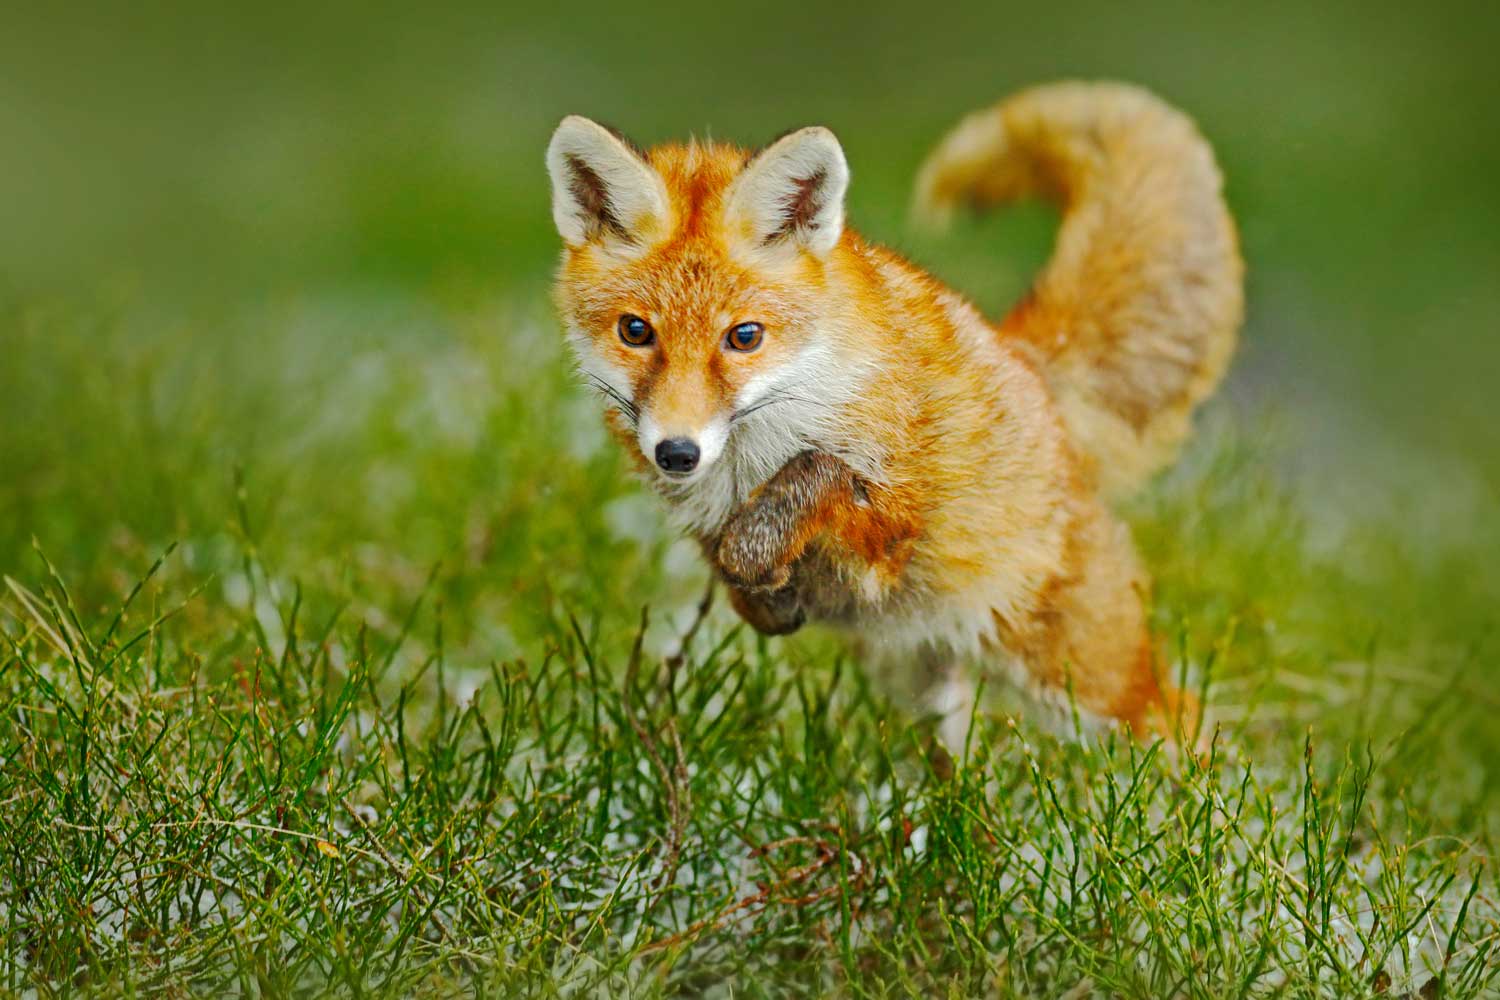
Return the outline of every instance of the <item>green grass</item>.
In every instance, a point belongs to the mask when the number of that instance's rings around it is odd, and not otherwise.
[[[539,289],[497,301],[474,293],[284,303],[217,318],[210,332],[126,297],[91,308],[18,304],[3,319],[15,364],[2,375],[6,411],[26,432],[6,435],[0,669],[0,983],[11,992],[68,993],[630,993],[1206,996],[1486,995],[1500,989],[1500,883],[1492,861],[1497,814],[1493,498],[1441,533],[1350,505],[1332,511],[1317,481],[1282,471],[1299,450],[1294,421],[1254,408],[1215,407],[1185,464],[1129,509],[1157,583],[1155,617],[1164,650],[1220,716],[1211,754],[1201,761],[1107,733],[1049,734],[1003,698],[974,721],[967,765],[953,768],[930,752],[930,726],[883,700],[829,636],[760,641],[715,607],[678,661],[669,654],[693,621],[706,574],[627,475],[587,396],[573,387]],[[1419,485],[1393,472],[1381,484],[1391,498]],[[1462,475],[1418,490],[1460,498]]]

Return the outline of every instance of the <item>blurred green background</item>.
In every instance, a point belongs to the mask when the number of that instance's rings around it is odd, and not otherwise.
[[[31,533],[67,534],[36,510],[103,490],[104,470],[79,471],[67,422],[83,398],[132,399],[120,381],[152,365],[217,398],[199,417],[226,425],[229,452],[184,453],[178,472],[205,472],[222,495],[231,462],[365,346],[422,351],[444,342],[454,310],[472,318],[475,349],[503,367],[561,364],[516,333],[508,309],[546,328],[545,287],[556,252],[541,156],[552,125],[569,111],[611,122],[643,143],[698,133],[756,144],[798,123],[825,122],[841,135],[853,165],[852,220],[871,237],[896,245],[998,313],[1046,255],[1053,220],[1034,208],[934,237],[909,231],[904,217],[911,177],[927,149],[959,115],[1023,85],[1063,77],[1115,77],[1145,84],[1192,113],[1218,149],[1249,261],[1250,318],[1229,398],[1293,414],[1298,446],[1287,452],[1337,503],[1398,503],[1413,518],[1469,531],[1500,485],[1500,435],[1492,409],[1500,358],[1500,137],[1494,52],[1500,24],[1497,4],[867,4],[625,5],[584,2],[540,5],[160,5],[10,9],[0,36],[0,296],[18,316],[0,326],[0,379],[8,397],[10,556]],[[172,536],[183,476],[141,517]],[[103,528],[109,498],[71,519],[80,533]],[[295,397],[267,400],[290,372],[300,379]],[[88,364],[52,367],[50,359],[71,352]],[[256,372],[280,371],[256,398]],[[1394,471],[1411,489],[1391,492],[1382,484]],[[241,412],[223,413],[237,390],[247,397]],[[164,415],[151,433],[179,438]]]

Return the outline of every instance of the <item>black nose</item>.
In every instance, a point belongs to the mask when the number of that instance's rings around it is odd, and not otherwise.
[[[677,473],[691,472],[698,464],[700,457],[700,449],[692,440],[685,438],[672,438],[661,442],[656,446],[655,457],[658,465],[665,471]]]

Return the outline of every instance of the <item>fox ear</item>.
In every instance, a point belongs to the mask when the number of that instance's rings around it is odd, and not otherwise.
[[[584,117],[574,115],[563,118],[552,137],[545,157],[552,185],[553,216],[561,238],[572,247],[595,242],[638,246],[667,219],[667,194],[663,180],[635,149],[612,131]]]
[[[788,134],[757,154],[734,182],[726,197],[726,222],[731,232],[742,234],[760,248],[778,245],[799,245],[820,256],[834,248],[843,230],[844,198],[850,176],[843,151],[835,135],[827,128],[812,126]]]

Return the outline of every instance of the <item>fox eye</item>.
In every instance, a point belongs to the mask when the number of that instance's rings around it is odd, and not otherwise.
[[[617,326],[621,340],[631,346],[639,347],[651,344],[654,339],[654,331],[648,322],[636,315],[626,314],[620,317]]]
[[[763,325],[753,322],[749,322],[736,325],[729,330],[726,336],[726,343],[731,349],[742,352],[750,352],[759,347],[763,337]]]

